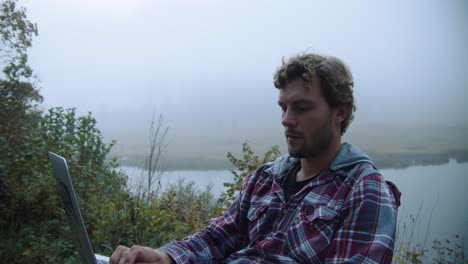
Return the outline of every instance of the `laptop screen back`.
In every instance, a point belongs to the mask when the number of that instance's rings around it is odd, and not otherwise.
[[[85,263],[96,263],[92,248],[79,207],[67,166],[66,160],[62,157],[49,151],[48,156],[57,180],[57,189],[60,197],[64,204],[65,212],[69,221],[77,248],[82,262]]]

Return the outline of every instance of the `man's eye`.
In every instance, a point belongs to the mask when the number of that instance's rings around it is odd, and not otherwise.
[[[305,112],[309,110],[311,108],[307,106],[298,106],[294,108],[294,111],[297,112]]]
[[[285,107],[281,107],[281,114],[283,118],[286,112],[286,108]]]
[[[310,111],[314,111],[312,110],[316,109],[317,105],[312,103],[308,103],[306,104],[301,104],[297,105],[298,111],[305,112]]]

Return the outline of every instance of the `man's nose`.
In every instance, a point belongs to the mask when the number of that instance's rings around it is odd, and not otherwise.
[[[290,111],[286,110],[283,114],[282,119],[282,125],[285,127],[292,127],[296,126],[297,123],[293,115],[292,115]]]

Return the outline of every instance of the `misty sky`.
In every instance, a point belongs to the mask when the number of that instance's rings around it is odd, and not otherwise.
[[[468,146],[464,136],[468,123],[465,102],[468,96],[468,2],[463,0],[433,1],[260,1],[92,0],[22,0],[30,19],[38,24],[39,36],[34,39],[30,55],[31,65],[39,77],[44,109],[53,106],[76,107],[80,113],[92,112],[107,140],[118,140],[117,151],[133,150],[145,143],[152,112],[163,113],[166,125],[170,126],[171,147],[169,152],[196,155],[223,156],[246,139],[261,146],[270,146],[284,142],[276,91],[271,77],[283,58],[306,50],[342,58],[350,67],[355,79],[355,93],[358,109],[348,134],[361,143],[372,134],[377,142],[382,132],[404,137],[403,127],[419,127],[420,131],[433,130],[443,133],[464,128],[455,136],[450,136],[456,145]]]

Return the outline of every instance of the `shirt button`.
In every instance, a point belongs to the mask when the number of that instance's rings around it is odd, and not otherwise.
[[[262,259],[260,258],[258,258],[254,261],[257,263],[261,263]]]
[[[272,237],[271,236],[267,236],[266,239],[267,240],[272,240]]]
[[[287,212],[287,208],[283,208],[282,211],[283,214],[286,214]]]

